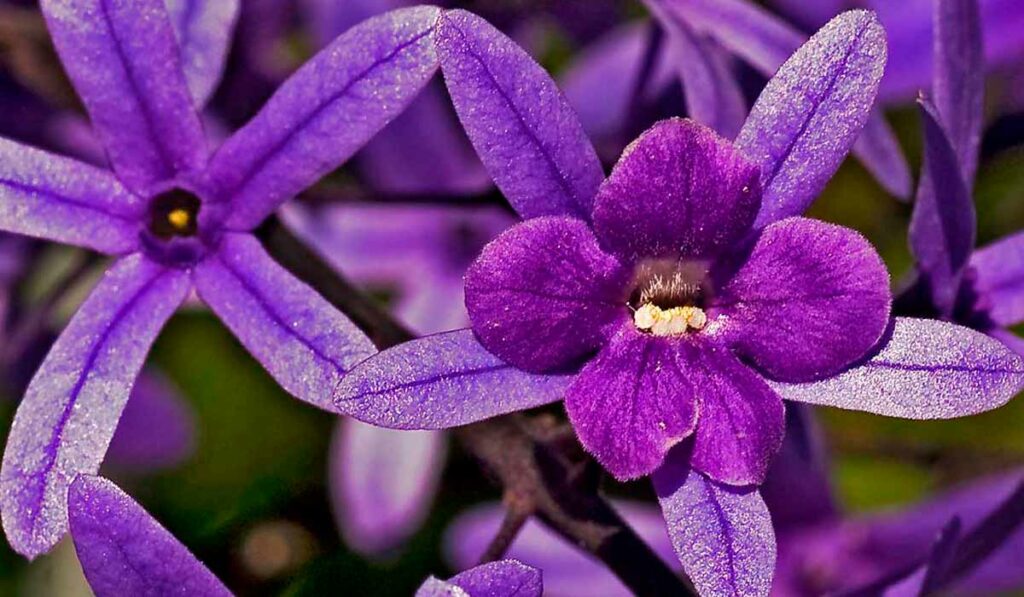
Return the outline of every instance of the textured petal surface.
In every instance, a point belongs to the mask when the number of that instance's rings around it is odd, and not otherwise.
[[[218,251],[195,267],[194,278],[198,294],[283,388],[302,400],[321,408],[332,410],[331,391],[351,367],[375,352],[372,343],[351,321],[308,286],[295,278],[268,255],[255,238],[247,234],[226,233]]]
[[[196,107],[204,106],[220,81],[240,8],[240,0],[164,0],[179,43],[183,71]]]
[[[565,404],[568,415],[584,448],[593,455],[612,475],[621,480],[637,478],[648,474],[658,467],[668,449],[693,433],[698,417],[697,393],[699,387],[687,367],[690,363],[678,360],[675,340],[642,334],[627,323],[602,351],[584,367],[566,393]]]
[[[776,391],[785,399],[909,419],[940,419],[964,416],[993,409],[1005,403],[1024,386],[1024,360],[995,339],[970,329],[939,321],[905,318],[897,318],[890,337],[886,339],[879,352],[864,363],[829,379],[809,384],[772,384]]]
[[[480,565],[452,577],[448,582],[460,587],[473,597],[540,597],[543,591],[542,574],[540,570],[514,560],[503,560]]]
[[[183,271],[164,269],[134,254],[113,266],[69,323],[35,375],[16,414],[6,446],[0,476],[0,499],[4,529],[13,549],[30,558],[50,549],[66,531],[67,519],[66,499],[68,485],[78,473],[94,474],[98,469],[147,352],[162,326],[188,294],[189,278]]]
[[[0,226],[3,230],[85,247],[109,254],[118,254],[133,251],[138,243],[138,222],[145,210],[143,202],[124,188],[110,172],[0,138]]]
[[[710,129],[691,120],[673,119],[656,123],[627,148],[608,179],[601,187],[594,207],[594,229],[603,246],[626,261],[666,257],[709,258],[730,247],[748,231],[760,206],[759,170],[756,166]]]
[[[975,287],[985,298],[989,304],[989,316],[997,323],[1003,325],[1014,325],[1024,320],[1024,232],[1019,232],[978,250],[971,257],[970,264],[976,274]]]
[[[106,147],[109,159],[122,181],[137,191],[144,191],[155,183],[172,179],[176,173],[202,168],[206,158],[205,138],[182,71],[179,48],[163,0],[43,0],[41,6],[62,63],[87,108],[94,127]]]
[[[888,324],[891,299],[888,271],[876,251],[859,233],[843,227],[803,218],[791,218],[766,227],[735,273],[711,300],[712,318],[724,317],[719,334],[734,348],[772,378],[793,381],[818,379],[838,371],[862,356],[878,342]]]
[[[802,213],[825,186],[857,139],[869,115],[885,65],[886,51],[884,31],[872,14],[864,11],[851,11],[836,18],[818,32],[782,65],[761,94],[737,140],[737,146],[752,157],[760,166],[764,200],[756,223],[762,226],[776,220]]]
[[[444,467],[446,444],[444,434],[434,431],[399,431],[372,426],[353,419],[343,419],[337,426],[331,446],[329,469],[331,495],[336,517],[347,545],[361,553],[372,555],[381,555],[398,547],[416,531],[425,520],[437,490]]]
[[[478,16],[459,10],[445,12],[440,20],[436,34],[437,49],[446,83],[460,119],[485,166],[498,186],[519,214],[525,218],[547,215],[571,215],[583,218],[589,217],[594,196],[604,177],[600,162],[575,113],[549,76],[521,47]]]
[[[300,192],[345,161],[405,108],[436,71],[437,61],[431,35],[440,11],[437,7],[419,7],[395,11],[373,18],[343,34],[287,80],[254,118],[223,145],[212,158],[209,173],[219,202],[231,202],[227,225],[235,229],[249,229],[258,224],[280,204]]]
[[[775,538],[769,511],[755,488],[737,488],[718,485],[706,477],[678,462],[670,462],[656,472],[653,480],[675,550],[687,574],[700,594],[735,597],[767,596],[771,588],[776,556]]]
[[[125,595],[173,595],[230,596],[230,592],[207,568],[137,503],[110,481],[100,477],[79,475],[70,486],[68,499],[70,525],[79,561],[92,589],[98,597],[117,597]]]
[[[782,401],[760,376],[740,362],[726,348],[694,347],[680,357],[680,368],[685,371],[699,399],[700,418],[694,438],[691,460],[692,467],[720,483],[738,486],[760,484],[764,480],[773,457],[781,447],[785,430],[785,411]]]
[[[191,454],[195,441],[195,416],[189,405],[168,380],[154,369],[144,370],[133,388],[108,450],[106,462],[117,469],[144,472],[154,471],[178,465]]]
[[[443,429],[467,424],[510,412],[527,409],[560,400],[572,377],[529,374],[511,367],[490,353],[479,344],[470,330],[459,330],[414,340],[377,354],[358,366],[344,378],[336,390],[334,399],[337,410],[374,425],[398,429]]]
[[[935,45],[933,95],[938,114],[958,158],[962,175],[968,189],[972,188],[978,157],[983,122],[985,65],[983,54],[982,30],[979,12],[979,0],[937,0],[934,7]]]
[[[566,217],[545,217],[521,223],[502,234],[488,245],[466,274],[466,304],[476,333],[486,348],[510,364],[528,371],[545,372],[572,366],[598,349],[629,314],[626,304],[630,274],[616,259],[602,251],[589,227],[582,220]]]

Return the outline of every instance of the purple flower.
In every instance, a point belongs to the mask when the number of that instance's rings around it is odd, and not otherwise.
[[[437,59],[430,39],[440,10],[428,7],[398,11],[369,21],[345,33],[283,85],[255,118],[210,155],[181,65],[181,53],[164,4],[156,0],[48,0],[42,6],[57,50],[106,148],[112,172],[0,139],[0,229],[87,247],[116,257],[114,264],[71,321],[39,369],[16,415],[0,472],[4,529],[15,550],[31,558],[51,547],[66,530],[66,488],[76,474],[96,472],[145,356],[161,327],[193,288],[285,389],[306,402],[329,409],[328,392],[350,366],[373,352],[370,342],[345,316],[271,260],[250,231],[282,203],[343,162],[396,115],[436,71]]]
[[[431,577],[417,590],[415,597],[539,597],[543,594],[542,572],[515,560],[501,560],[480,565],[465,571],[446,581]]]

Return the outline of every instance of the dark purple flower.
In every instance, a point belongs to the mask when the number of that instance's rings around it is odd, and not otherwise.
[[[210,155],[184,72],[179,47],[165,6],[157,0],[49,0],[41,4],[57,49],[104,145],[113,171],[100,169],[0,139],[0,229],[87,247],[118,258],[79,310],[37,372],[16,415],[0,474],[4,529],[15,550],[32,558],[52,546],[66,530],[66,488],[76,474],[96,472],[137,374],[158,331],[193,288],[285,389],[310,404],[330,408],[328,392],[350,366],[373,352],[372,344],[355,326],[317,294],[271,260],[250,232],[282,203],[342,163],[402,109],[434,73],[438,62],[430,39],[440,10],[433,8],[406,9],[373,19],[344,34],[285,83],[257,116]],[[209,88],[212,74],[192,78],[194,91]]]
[[[415,597],[540,597],[544,591],[541,571],[514,560],[501,560],[480,565],[465,571],[446,581],[431,577],[417,590]]]

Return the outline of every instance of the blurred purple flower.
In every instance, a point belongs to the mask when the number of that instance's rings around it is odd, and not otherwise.
[[[416,592],[415,597],[540,597],[544,591],[541,571],[514,560],[500,560],[473,567],[444,582],[431,576]]]
[[[172,385],[156,370],[144,369],[137,379],[122,413],[106,455],[106,463],[117,471],[140,472],[150,472],[176,466],[191,455],[195,444],[195,424],[194,413]]]
[[[17,412],[0,474],[4,529],[15,550],[31,558],[48,549],[65,533],[67,485],[77,472],[96,472],[145,356],[159,330],[193,288],[287,391],[317,407],[332,407],[324,388],[334,387],[347,368],[373,352],[372,344],[346,317],[271,259],[250,232],[282,203],[346,160],[405,106],[436,71],[437,59],[430,39],[440,10],[430,7],[398,11],[367,22],[341,36],[281,87],[258,115],[210,156],[180,61],[181,54],[166,8],[157,0],[48,0],[41,5],[64,66],[81,96],[112,165],[113,173],[0,139],[0,228],[90,248],[119,258],[73,318],[41,366]]]

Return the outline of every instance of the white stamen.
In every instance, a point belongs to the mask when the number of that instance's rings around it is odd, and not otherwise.
[[[656,336],[673,336],[685,334],[688,329],[699,330],[703,329],[707,323],[707,317],[703,310],[697,307],[689,306],[674,307],[669,309],[663,309],[651,303],[646,303],[634,312],[634,323],[638,330],[649,331]]]

